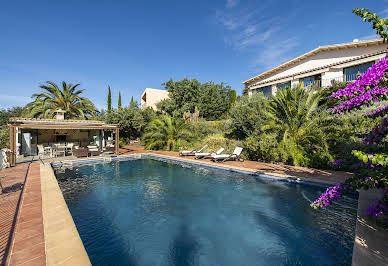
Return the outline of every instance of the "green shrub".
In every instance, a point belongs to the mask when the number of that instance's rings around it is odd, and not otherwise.
[[[9,130],[7,126],[2,126],[4,127],[0,127],[0,149],[5,148],[9,145]]]
[[[231,139],[225,137],[221,134],[214,134],[208,136],[204,139],[200,141],[199,141],[195,144],[194,148],[198,149],[202,148],[205,144],[208,145],[206,150],[214,152],[218,150],[222,147],[225,148],[224,152],[222,153],[232,153],[234,150],[236,146],[244,147],[242,142],[237,140]]]
[[[120,137],[125,143],[124,139],[134,140],[135,139],[140,138],[145,124],[141,109],[136,106],[131,106],[123,108],[119,110],[115,109],[108,113],[106,119],[107,123],[120,124]]]
[[[250,136],[245,140],[246,154],[248,159],[269,162],[282,162],[286,163],[289,159],[290,155],[287,153],[282,144],[278,139],[277,134],[267,134],[256,131]]]
[[[153,150],[163,150],[176,151],[184,147],[193,139],[192,132],[188,128],[188,124],[181,119],[176,119],[166,115],[163,115],[153,120],[148,124],[142,137],[142,141],[144,144],[146,149]]]
[[[213,125],[215,124],[204,120],[199,120],[201,121],[190,123],[188,123],[190,129],[192,133],[193,131],[193,136],[199,141],[200,141],[207,137],[205,136],[222,133],[221,129],[220,131],[216,126]]]
[[[242,140],[253,134],[256,130],[260,131],[263,124],[267,117],[264,114],[268,101],[268,100],[261,91],[260,93],[254,93],[251,97],[245,96],[240,97],[238,101],[234,104],[229,113],[230,119],[230,128],[229,137],[236,139]]]
[[[208,123],[218,130],[220,132],[228,132],[230,130],[231,120],[229,119],[223,119],[225,120],[212,121],[208,121]]]

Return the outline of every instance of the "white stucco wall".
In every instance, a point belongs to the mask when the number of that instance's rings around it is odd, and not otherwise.
[[[150,88],[146,88],[142,94],[141,99],[141,107],[144,109],[148,107],[152,107],[155,111],[157,109],[156,106],[157,103],[164,99],[168,98],[168,91],[166,90],[156,89]]]
[[[382,52],[387,51],[387,44],[379,43],[368,46],[366,46],[363,42],[360,47],[340,48],[333,50],[321,51],[302,60],[255,81],[247,85],[249,89],[256,89],[261,87],[265,87],[270,85],[274,86],[286,82],[291,81],[291,86],[295,86],[299,83],[299,79],[306,77],[320,74],[322,77],[322,86],[326,86],[330,85],[330,80],[334,79],[340,81],[343,76],[343,68],[370,62],[376,62],[385,56]],[[380,54],[368,56],[369,57],[357,59],[358,57],[371,54],[380,53]],[[350,62],[342,63],[349,59],[356,59],[356,60]],[[324,68],[326,66],[339,63],[337,65]],[[276,94],[276,88],[273,87],[273,93]],[[313,70],[317,68],[322,68],[318,70]]]
[[[304,59],[297,63],[293,65],[279,71],[264,79],[260,80],[260,82],[264,82],[268,80],[279,78],[279,77],[291,75],[304,71],[331,64],[340,62],[349,59],[355,58],[362,55],[378,52],[386,49],[386,44],[382,45],[375,45],[366,47],[350,48],[338,50],[327,51],[323,51],[319,53]]]

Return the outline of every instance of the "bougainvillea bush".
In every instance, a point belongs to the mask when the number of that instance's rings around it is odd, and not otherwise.
[[[373,188],[383,189],[383,196],[372,201],[364,214],[373,219],[378,223],[382,225],[388,225],[388,155],[384,153],[362,152],[364,151],[353,150],[352,154],[360,160],[358,169],[353,177],[348,179],[344,182],[328,188],[318,199],[310,205],[314,208],[323,208],[329,205],[336,200],[340,200],[343,195],[350,192],[354,192],[363,189],[367,190]],[[358,77],[357,80],[349,84],[344,88],[332,93],[331,97],[339,101],[339,104],[330,110],[341,114],[342,113],[352,111],[357,111],[362,112],[362,108],[366,106],[371,106],[377,102],[388,99],[388,56],[386,56]],[[366,116],[376,118],[383,117],[380,123],[371,129],[369,133],[363,138],[363,143],[369,145],[382,143],[388,134],[388,107],[384,106],[376,109],[365,114]],[[338,160],[334,163],[339,164],[342,160]]]

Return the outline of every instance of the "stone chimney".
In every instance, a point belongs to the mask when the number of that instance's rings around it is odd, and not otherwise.
[[[64,120],[64,117],[65,111],[64,111],[61,109],[60,109],[56,111],[56,120]]]

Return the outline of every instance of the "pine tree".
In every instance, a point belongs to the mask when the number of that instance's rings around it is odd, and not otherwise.
[[[111,111],[111,90],[109,85],[108,87],[108,96],[107,103],[108,107],[107,105],[108,113],[112,112]]]
[[[118,102],[118,110],[121,110],[122,109],[121,98],[121,94],[119,91]]]

